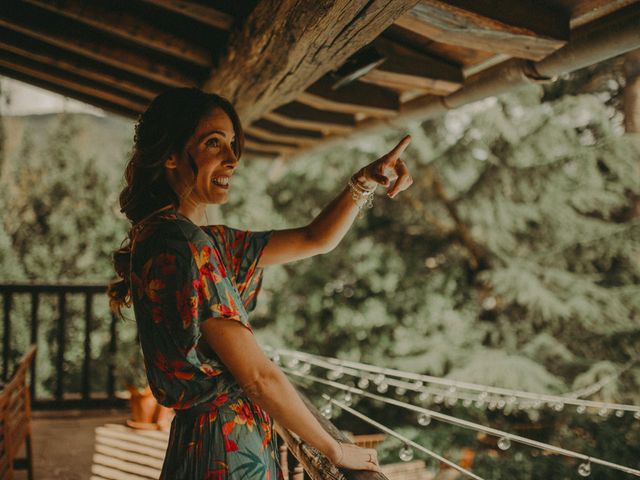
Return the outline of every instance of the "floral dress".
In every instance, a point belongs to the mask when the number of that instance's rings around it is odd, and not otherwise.
[[[199,327],[200,322],[212,318],[234,319],[249,329],[248,314],[255,307],[262,280],[262,269],[257,267],[258,261],[273,231],[244,231],[221,225],[199,227],[172,207],[146,221],[135,238],[132,253],[131,278],[133,305],[149,383],[153,393],[160,404],[175,409],[176,415],[171,425],[170,436],[160,480],[278,479],[282,476],[277,460],[277,449],[270,416],[249,399],[224,365],[204,340]]]

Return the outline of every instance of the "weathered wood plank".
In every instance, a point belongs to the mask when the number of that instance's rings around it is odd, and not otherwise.
[[[119,89],[124,93],[137,95],[144,98],[152,99],[166,88],[155,83],[121,70],[58,48],[9,30],[0,27],[0,49],[57,69],[67,71],[88,79]]]
[[[250,127],[246,128],[247,132],[254,136],[264,139],[278,142],[291,143],[298,145],[308,145],[323,139],[325,135],[315,130],[311,130],[287,127],[265,119],[261,119],[254,122]]]
[[[90,96],[73,89],[62,86],[57,83],[46,81],[40,78],[27,75],[21,72],[0,66],[0,74],[50,91],[62,95],[78,100],[105,110],[134,120],[141,112],[128,109],[120,105],[105,101],[103,99]]]
[[[6,51],[0,51],[0,65],[4,67],[30,76],[34,78],[38,78],[46,82],[55,83],[65,88],[74,90],[111,103],[119,105],[130,110],[143,111],[148,102],[147,100],[124,92],[94,81],[80,77],[74,74],[58,68],[42,64]]]
[[[23,3],[15,0],[3,0],[0,4],[0,26],[16,31],[55,46],[156,81],[161,84],[169,86],[190,86],[199,83],[198,79],[178,68],[137,52],[130,48],[126,48],[117,42],[108,42],[99,38],[93,33],[78,29],[71,29],[54,16],[44,11],[40,12],[28,7]]]
[[[246,149],[251,151],[265,153],[274,153],[280,155],[288,155],[292,154],[297,150],[296,146],[287,146],[278,144],[274,144],[261,141],[251,138],[245,138],[245,145]]]
[[[490,0],[422,0],[413,9],[397,20],[395,24],[429,38],[444,43],[498,53],[503,53],[514,57],[540,60],[561,47],[569,40],[569,15],[566,11],[535,0],[511,0],[507,2],[498,2]]]
[[[124,10],[118,3],[112,4],[97,2],[88,2],[80,0],[22,0],[38,7],[46,9],[56,14],[81,22],[89,26],[157,51],[206,68],[211,66],[211,52],[207,49],[192,43],[179,36],[160,28],[154,27],[147,19],[139,18]]]
[[[215,28],[226,31],[230,31],[234,21],[234,17],[209,6],[201,5],[191,1],[181,0],[140,0],[150,4],[187,17]]]
[[[332,89],[335,82],[330,76],[325,76],[299,95],[296,100],[319,109],[333,110],[338,112],[355,114],[362,113],[374,116],[391,116],[396,115],[400,107],[400,98],[397,92],[378,86],[358,81],[354,81],[337,89]]]
[[[415,0],[302,0],[261,0],[241,28],[231,34],[227,52],[204,85],[205,90],[221,93],[234,103],[244,123],[248,124],[273,109],[294,99],[310,85],[327,73],[341,65],[350,56],[375,38],[398,18],[416,4]]]
[[[464,81],[462,69],[458,66],[454,65],[436,57],[424,54],[382,38],[377,38],[372,45],[386,58],[384,62],[361,78],[362,81],[373,83],[382,86],[402,90],[412,90],[417,89],[437,95],[446,95],[459,89]]]
[[[294,128],[304,128],[318,130],[324,133],[328,133],[332,132],[346,134],[353,130],[356,126],[356,121],[353,115],[319,109],[314,108],[299,102],[292,102],[285,105],[283,105],[264,115],[264,118],[280,124]]]

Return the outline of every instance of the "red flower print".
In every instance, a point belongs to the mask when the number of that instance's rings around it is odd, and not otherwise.
[[[222,428],[222,430],[223,436],[227,437],[232,432],[235,427],[236,423],[235,421],[227,421],[229,422],[225,422]]]
[[[191,284],[186,284],[182,289],[177,291],[176,294],[177,308],[180,314],[180,317],[182,321],[183,328],[187,328],[191,323],[193,319],[197,317],[198,309],[198,296],[191,296],[192,288]]]
[[[226,480],[228,472],[228,466],[224,462],[220,461],[213,462],[220,467],[213,470],[208,470],[205,474],[204,480]]]
[[[224,394],[221,394],[217,397],[216,398],[214,402],[215,405],[218,406],[224,405],[228,400],[228,394],[226,393],[222,393]]]
[[[222,304],[215,304],[210,306],[211,312],[215,312],[219,314],[224,317],[239,317],[239,312],[230,308],[226,305]]]
[[[152,302],[156,303],[160,303],[160,299],[159,292],[164,289],[166,285],[165,282],[159,279],[155,279],[148,282],[146,289],[146,293],[148,297]]]
[[[224,263],[221,255],[218,249],[213,249],[213,254],[214,260],[216,263],[220,272],[220,275],[224,278],[228,277],[227,276],[226,267]]]
[[[227,438],[225,438],[224,443],[225,451],[227,452],[231,452],[238,451],[238,447],[236,443],[232,440]]]
[[[240,398],[237,403],[230,405],[230,408],[236,413],[236,417],[234,418],[234,422],[241,425],[245,424],[249,430],[252,430],[254,424],[254,420],[253,413],[251,409],[249,404],[245,402]]]
[[[160,272],[164,276],[170,276],[176,272],[176,255],[166,253],[162,253],[157,256],[155,262]]]
[[[216,376],[223,372],[222,371],[221,369],[217,369],[210,365],[211,364],[209,364],[205,363],[201,364],[200,369],[204,374],[210,377]]]
[[[157,324],[161,322],[163,318],[163,315],[162,310],[160,306],[156,306],[152,307],[152,318],[153,322]]]

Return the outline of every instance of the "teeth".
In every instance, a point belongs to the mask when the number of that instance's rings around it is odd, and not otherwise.
[[[213,183],[215,183],[219,185],[225,185],[225,186],[229,184],[229,178],[227,177],[218,177],[213,179]]]

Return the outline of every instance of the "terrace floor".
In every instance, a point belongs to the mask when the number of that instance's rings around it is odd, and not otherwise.
[[[100,410],[34,411],[32,415],[33,448],[34,458],[34,479],[39,480],[136,480],[157,479],[160,470],[169,432],[132,430],[124,425],[129,415],[128,409],[120,410]],[[411,462],[387,465],[383,466],[383,470],[389,480],[430,480],[434,477],[425,469],[425,463],[421,459]],[[26,471],[16,471],[15,480],[27,480]],[[24,455],[24,448],[20,455]]]

